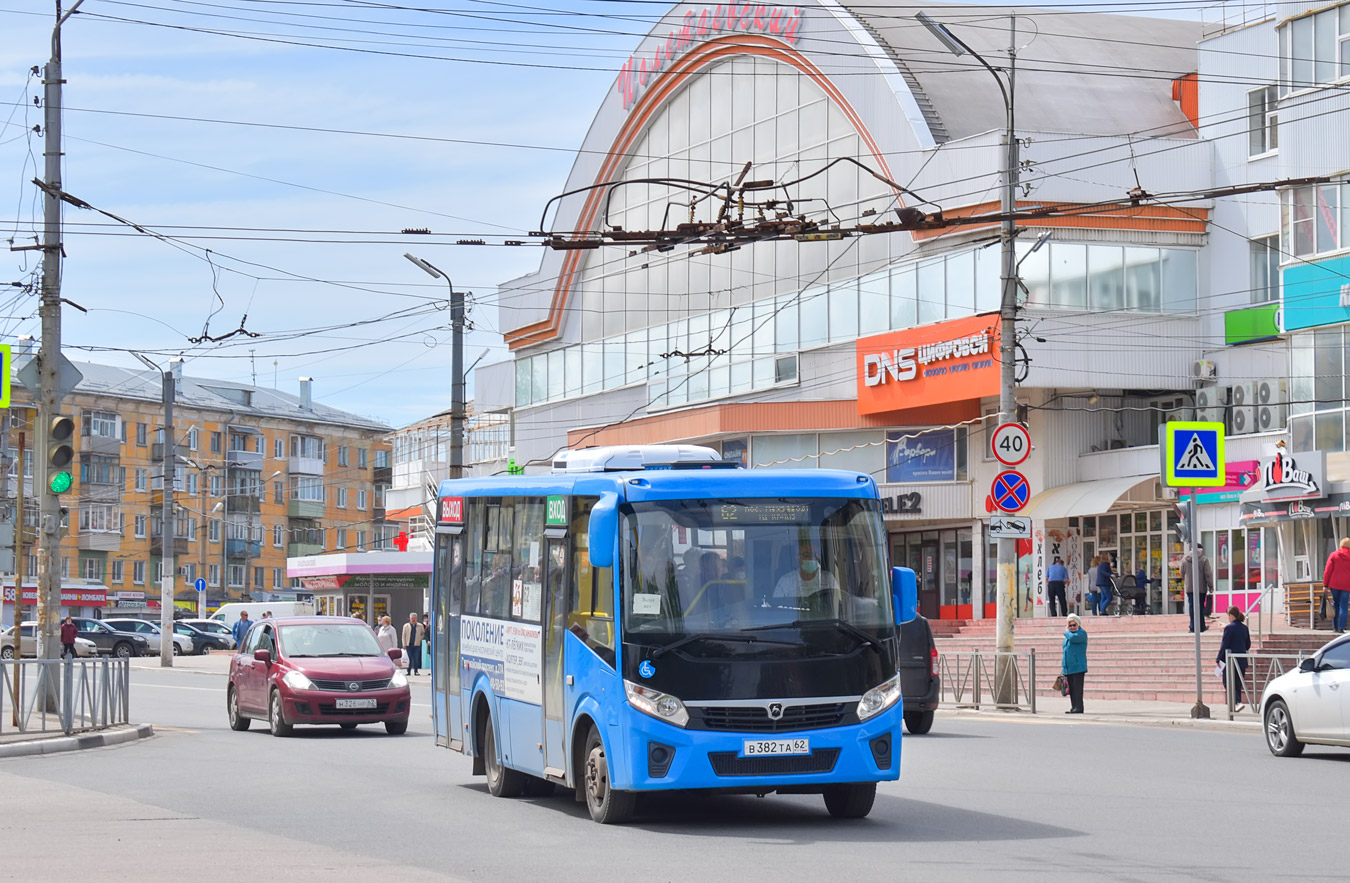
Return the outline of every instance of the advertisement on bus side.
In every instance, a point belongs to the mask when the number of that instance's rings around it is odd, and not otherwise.
[[[542,704],[542,626],[535,624],[504,621],[467,616],[461,618],[461,655],[467,669],[480,671],[488,674],[494,693],[500,698],[509,698],[537,705]]]

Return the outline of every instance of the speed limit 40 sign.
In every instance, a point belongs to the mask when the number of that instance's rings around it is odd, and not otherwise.
[[[1004,423],[997,427],[990,438],[993,456],[1002,464],[1008,466],[1017,466],[1025,462],[1030,453],[1031,447],[1029,434],[1026,428],[1018,423]]]

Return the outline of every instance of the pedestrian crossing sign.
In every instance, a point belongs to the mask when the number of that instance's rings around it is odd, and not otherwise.
[[[1159,445],[1161,457],[1161,468],[1164,484],[1171,487],[1217,487],[1225,485],[1227,481],[1224,448],[1224,424],[1220,422],[1168,422],[1159,429]]]

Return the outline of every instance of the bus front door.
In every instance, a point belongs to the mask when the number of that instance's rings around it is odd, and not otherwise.
[[[567,575],[567,544],[565,536],[548,536],[546,540],[545,608],[544,615],[544,678],[542,704],[544,739],[544,764],[546,773],[558,777],[564,776],[566,768],[563,681],[564,674],[563,657],[568,610]]]

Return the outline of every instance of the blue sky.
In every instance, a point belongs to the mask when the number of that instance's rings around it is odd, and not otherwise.
[[[544,202],[562,188],[576,149],[621,64],[665,4],[579,0],[539,7],[482,0],[436,0],[435,12],[354,0],[87,0],[64,28],[66,192],[171,240],[145,235],[91,211],[67,207],[63,295],[90,312],[63,311],[67,356],[135,366],[134,349],[161,361],[181,352],[192,375],[255,382],[294,392],[300,375],[314,376],[316,398],[397,426],[449,407],[449,313],[436,308],[447,289],[401,257],[409,250],[447,271],[459,289],[473,292],[466,362],[504,358],[491,297],[497,284],[538,267],[538,248],[456,246],[455,239],[499,237],[535,229]],[[43,142],[31,129],[43,119],[33,100],[43,89],[28,69],[46,62],[55,6],[49,0],[0,0],[0,227],[16,246],[34,243],[42,208],[31,179],[41,174]],[[0,340],[37,332],[37,297],[0,287]],[[9,252],[0,283],[35,280],[36,252]],[[257,339],[193,345],[188,338],[235,331],[244,318]],[[403,228],[429,228],[431,236],[401,235]]]

